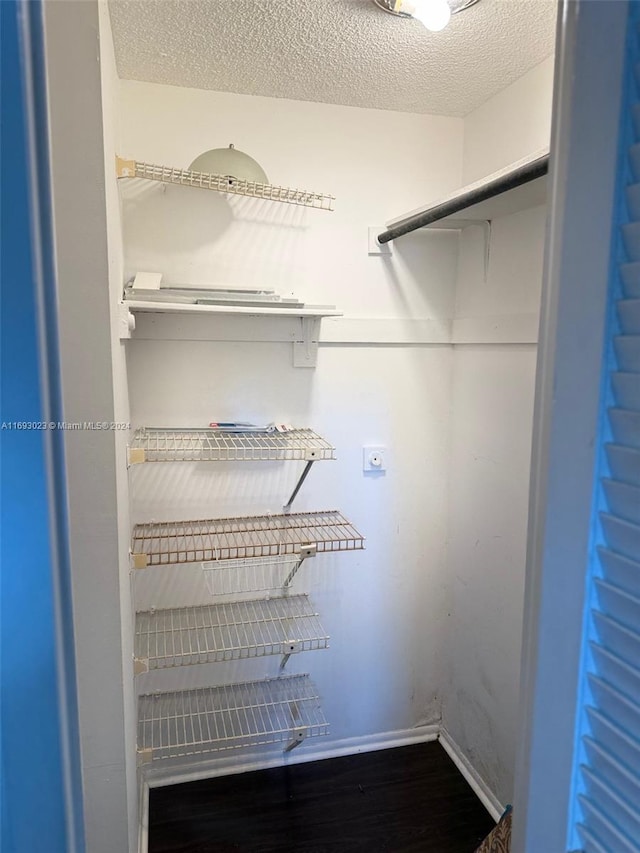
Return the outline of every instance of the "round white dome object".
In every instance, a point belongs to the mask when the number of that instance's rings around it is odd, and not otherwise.
[[[266,174],[260,165],[255,160],[245,153],[237,149],[232,144],[227,148],[219,148],[208,150],[197,157],[188,167],[190,171],[194,171],[225,176],[240,181],[245,181],[268,184],[269,182]]]

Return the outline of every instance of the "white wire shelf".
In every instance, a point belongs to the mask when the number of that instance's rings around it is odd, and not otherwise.
[[[167,693],[146,694],[139,697],[138,710],[138,755],[141,763],[170,758],[184,757],[228,749],[284,742],[288,751],[306,738],[328,734],[328,725],[321,708],[317,691],[307,675],[293,675],[253,682]]]
[[[226,194],[231,194],[308,207],[321,210],[332,211],[335,198],[328,194],[281,187],[274,185],[235,179],[225,176],[148,163],[116,157],[116,174],[118,178],[140,178],[160,182],[207,189]]]
[[[129,464],[151,462],[192,461],[196,462],[251,461],[315,461],[335,459],[335,447],[310,429],[296,429],[283,432],[255,432],[239,433],[225,432],[219,429],[178,429],[144,427],[136,430],[129,446]]]
[[[202,520],[139,524],[134,527],[131,547],[132,567],[138,569],[160,565],[174,565],[186,563],[301,554],[311,545],[316,552],[355,550],[364,549],[364,538],[340,512],[335,511],[292,513]]]
[[[141,612],[136,614],[135,649],[135,673],[152,670],[207,663],[213,663],[273,655],[289,656],[296,653],[327,648],[329,640],[306,594],[276,598]]]
[[[288,587],[296,574],[302,560],[302,555],[280,556],[205,562],[202,566],[208,591],[213,596],[220,597],[231,596],[235,598],[253,595],[257,593],[272,593],[284,590]],[[303,556],[313,557],[313,553],[308,553]]]

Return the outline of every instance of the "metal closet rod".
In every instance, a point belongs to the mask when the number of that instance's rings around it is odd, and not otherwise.
[[[549,164],[549,154],[547,153],[479,187],[472,188],[468,192],[463,192],[451,199],[412,216],[408,217],[379,234],[377,238],[379,243],[383,244],[423,227],[431,224],[529,182],[541,177],[548,172]]]

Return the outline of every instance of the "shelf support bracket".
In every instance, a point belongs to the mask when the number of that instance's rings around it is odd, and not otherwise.
[[[320,318],[314,317],[302,317],[300,320],[300,330],[295,336],[293,343],[293,366],[297,368],[315,368],[317,364],[317,358],[318,344],[320,333]]]
[[[120,340],[130,339],[135,328],[136,323],[135,316],[124,302],[118,302],[118,330]]]
[[[127,447],[127,468],[137,464],[141,464],[146,462],[146,453],[145,448],[133,448],[130,446]]]
[[[149,663],[148,659],[134,658],[133,664],[134,668],[134,675],[137,675],[149,672]]]
[[[153,760],[153,752],[152,748],[138,748],[137,753],[138,765],[141,765],[149,763]]]
[[[283,644],[283,655],[280,664],[279,669],[281,673],[283,671],[288,661],[292,654],[300,653],[301,649],[301,644],[297,641],[292,641],[287,643]]]
[[[314,462],[314,460],[308,460],[288,501],[284,506],[283,509],[285,513],[289,512],[294,501],[301,487],[309,473]]]
[[[484,282],[486,283],[488,279],[491,249],[492,220],[483,220],[480,224],[482,225],[484,233]]]
[[[286,753],[290,752],[298,746],[305,740],[307,732],[307,727],[298,727],[292,731],[292,739],[287,745],[284,749],[285,754]]]
[[[291,584],[294,578],[305,559],[314,557],[317,552],[317,548],[316,543],[302,546],[299,555],[299,559],[290,571],[283,584],[283,588],[287,590]]]

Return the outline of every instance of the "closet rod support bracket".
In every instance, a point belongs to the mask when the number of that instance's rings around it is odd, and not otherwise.
[[[483,227],[484,235],[484,284],[488,281],[491,247],[492,220],[483,220],[477,223],[477,224]]]
[[[384,243],[380,243],[378,240],[378,235],[384,231],[386,226],[369,226],[368,231],[368,255],[384,255],[389,256],[393,254],[392,242]]]

